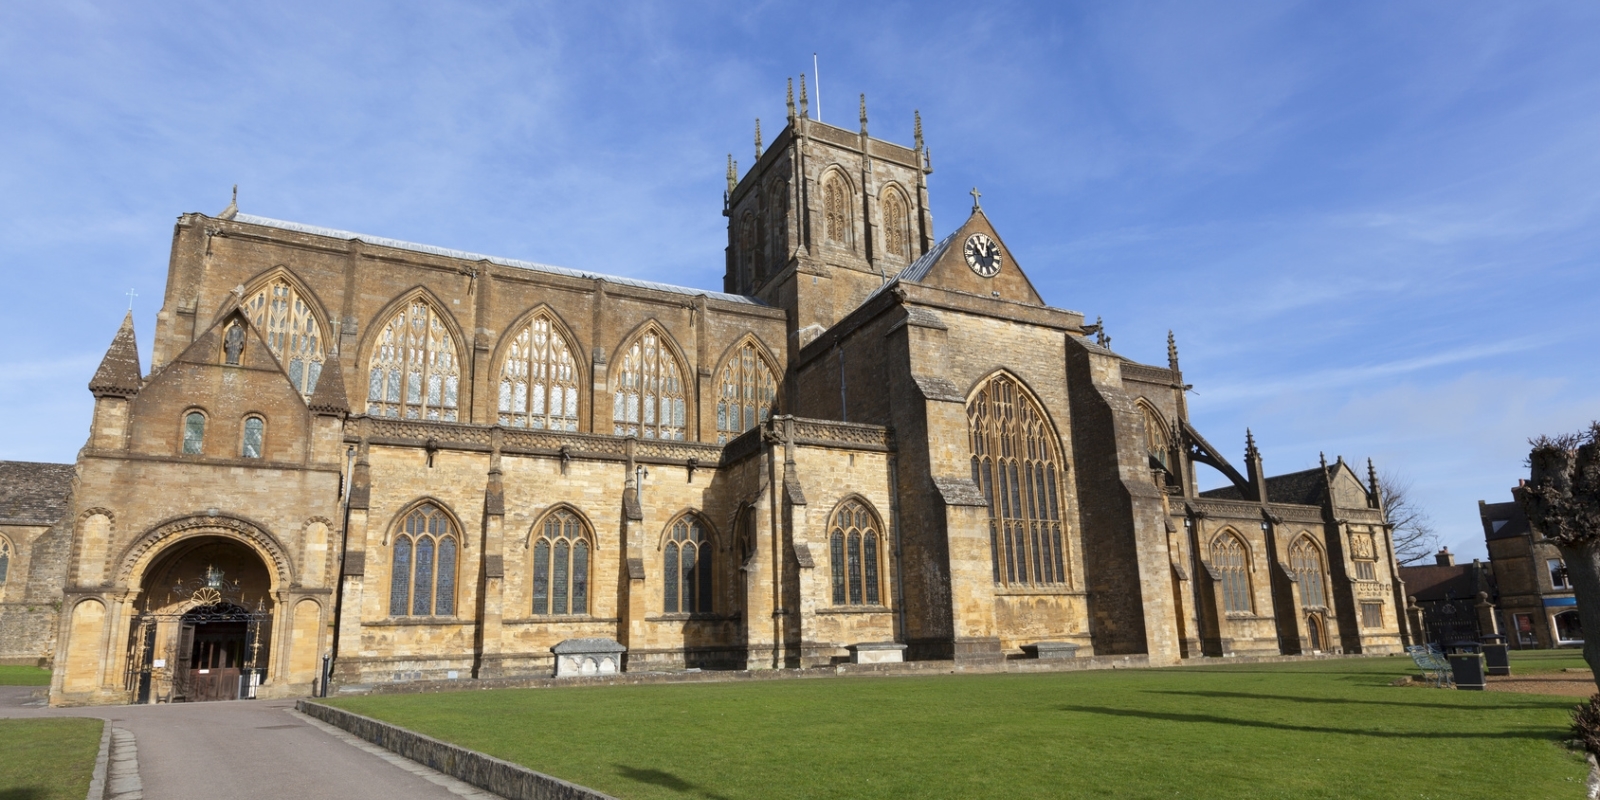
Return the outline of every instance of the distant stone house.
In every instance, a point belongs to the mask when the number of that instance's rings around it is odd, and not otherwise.
[[[1530,525],[1519,504],[1514,501],[1498,503],[1479,502],[1480,517],[1498,594],[1498,612],[1502,631],[1514,646],[1526,648],[1545,648],[1582,645],[1584,637],[1575,598],[1559,548]],[[1514,498],[1521,489],[1520,484],[1511,490]]]
[[[1436,553],[1434,565],[1402,566],[1399,571],[1413,606],[1415,635],[1420,640],[1441,644],[1463,640],[1477,641],[1483,636],[1505,629],[1490,616],[1498,596],[1490,566],[1476,559],[1468,564],[1457,564],[1447,547]]]
[[[89,384],[96,407],[78,462],[51,468],[76,481],[15,548],[39,547],[11,577],[38,585],[50,606],[5,607],[6,657],[55,657],[54,704],[132,702],[308,692],[315,686],[551,674],[561,642],[614,639],[625,669],[775,669],[827,665],[861,655],[987,664],[1076,644],[1078,656],[1136,656],[1158,666],[1206,656],[1397,652],[1404,643],[1402,590],[1371,464],[1365,480],[1343,461],[1272,478],[1248,436],[1241,473],[1191,425],[1175,343],[1164,366],[1134,363],[1081,313],[1047,305],[980,206],[943,238],[934,235],[920,126],[909,148],[842,128],[808,118],[805,98],[745,175],[728,170],[726,278],[719,292],[498,258],[236,213],[179,217],[149,372],[141,369],[130,315]],[[1200,493],[1197,464],[1218,470],[1230,486]]]

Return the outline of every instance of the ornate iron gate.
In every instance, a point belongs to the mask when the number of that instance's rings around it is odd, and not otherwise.
[[[254,699],[257,688],[265,678],[271,627],[271,614],[260,601],[253,611],[219,598],[214,601],[179,613],[146,612],[136,616],[131,625],[125,686],[132,694],[135,703],[170,702],[222,699]],[[196,647],[196,634],[211,624],[238,625],[243,627],[242,646],[229,662],[237,661],[238,667],[200,667],[192,662]],[[158,646],[158,629],[173,626],[163,648]],[[202,596],[196,599],[203,601],[213,599]]]

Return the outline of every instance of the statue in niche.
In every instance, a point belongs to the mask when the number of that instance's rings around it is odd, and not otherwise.
[[[229,327],[225,335],[224,349],[227,365],[239,365],[245,337],[242,325],[236,323]]]

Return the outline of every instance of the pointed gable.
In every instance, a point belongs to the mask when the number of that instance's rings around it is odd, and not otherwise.
[[[898,280],[986,297],[995,297],[1014,302],[1043,305],[1042,299],[981,209],[975,208],[967,221],[928,252],[899,274]],[[999,254],[999,266],[992,276],[983,276],[969,264],[967,254],[969,241],[975,251],[985,238],[993,243]]]
[[[88,387],[95,396],[131,397],[137,394],[142,384],[142,375],[136,341],[132,314],[129,310]]]
[[[309,409],[316,412],[344,414],[350,411],[341,370],[335,362],[319,374],[316,387],[308,401]]]

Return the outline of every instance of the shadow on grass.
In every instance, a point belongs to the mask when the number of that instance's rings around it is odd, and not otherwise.
[[[0,790],[0,800],[38,800],[47,796],[47,793],[42,789],[34,787],[24,787],[11,789]]]
[[[1541,700],[1530,700],[1524,703],[1511,705],[1452,705],[1436,703],[1383,700],[1368,700],[1220,691],[1147,690],[1145,693],[1216,698],[1275,700],[1302,703],[1344,705],[1348,704],[1381,705],[1478,712],[1494,710],[1523,710],[1542,707],[1557,708],[1567,708],[1573,706],[1572,702]]]
[[[720,800],[729,800],[725,795],[716,794],[666,771],[631,767],[619,764],[613,764],[618,774],[626,779],[657,786],[679,793]],[[10,800],[6,796],[0,795],[0,800]]]
[[[1286,731],[1322,734],[1338,734],[1379,738],[1410,739],[1491,739],[1522,738],[1551,741],[1559,739],[1560,732],[1554,730],[1543,734],[1533,731],[1470,732],[1422,732],[1380,731],[1299,725],[1197,714],[1187,714],[1089,706],[1062,706],[1057,709],[1063,711],[1186,723],[1218,724]]]

